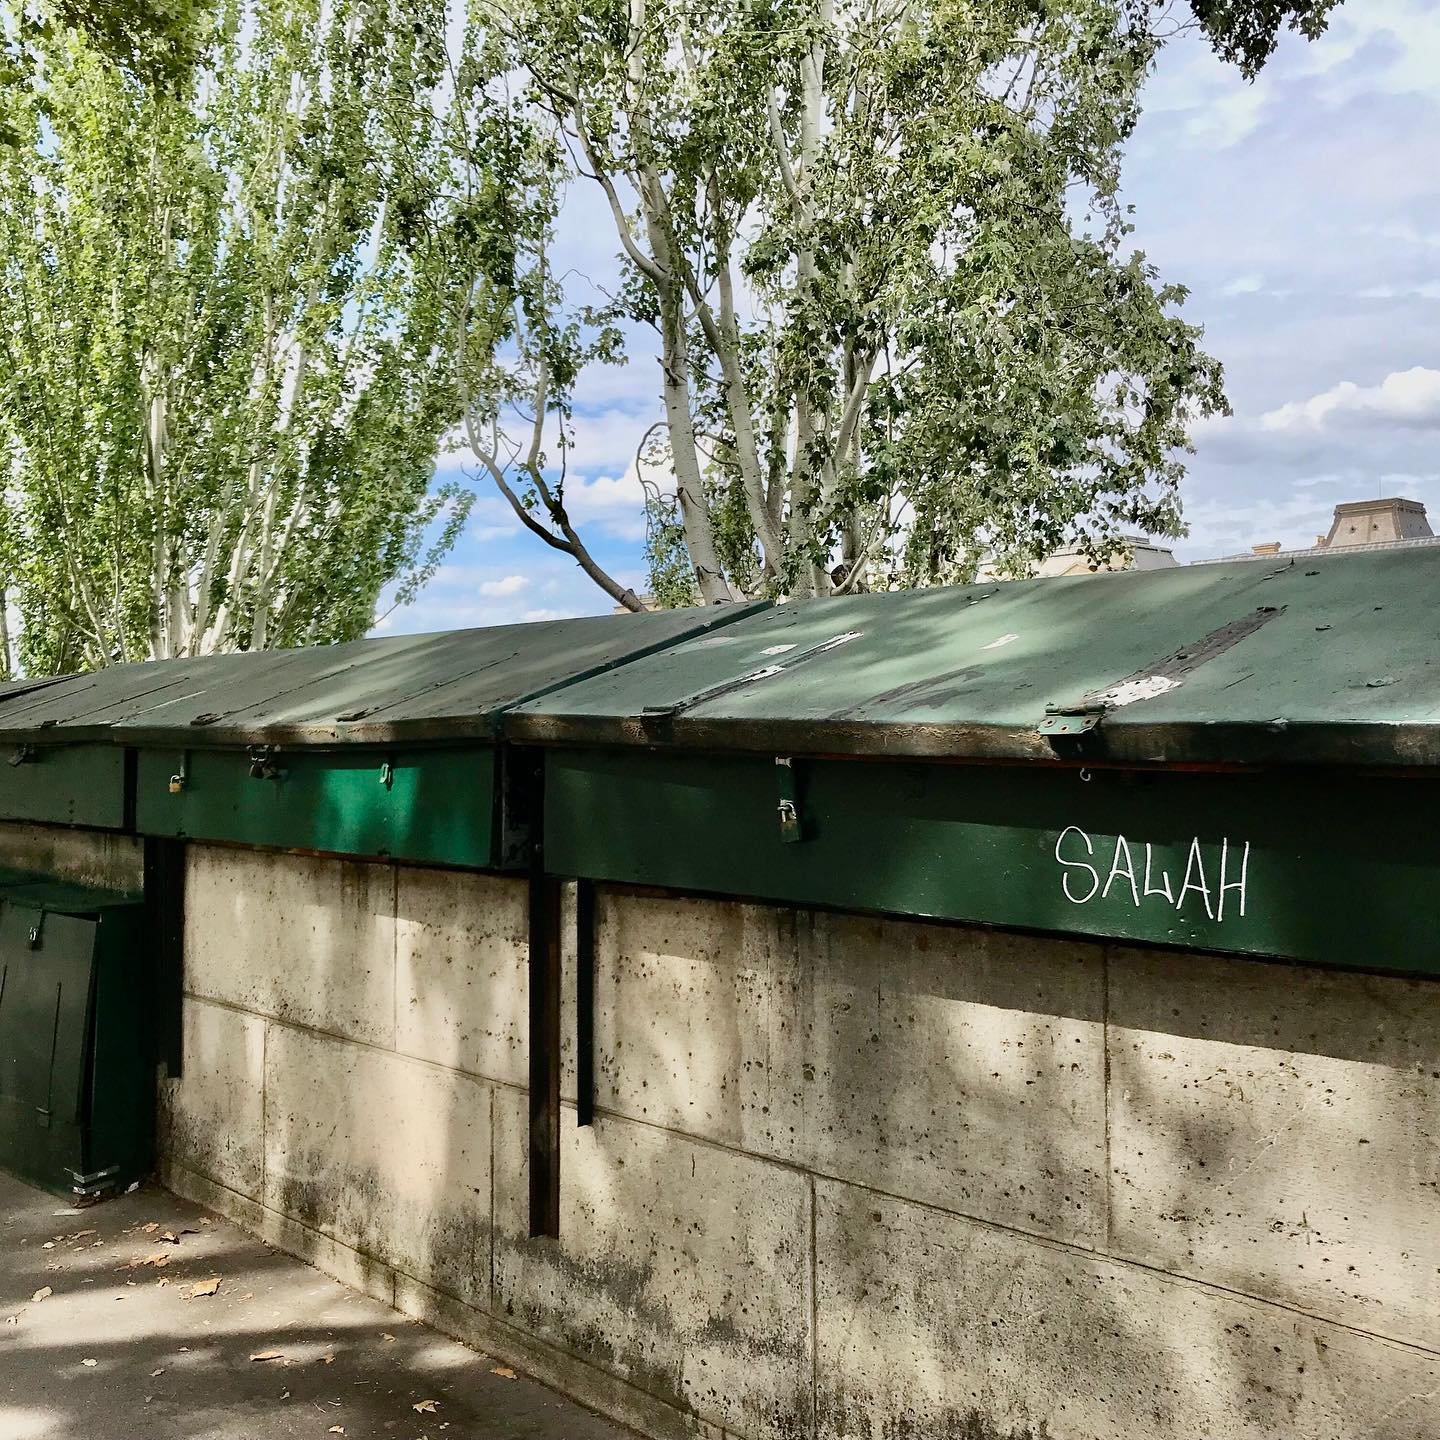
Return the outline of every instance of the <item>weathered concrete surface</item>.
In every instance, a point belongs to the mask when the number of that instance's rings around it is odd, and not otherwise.
[[[489,1090],[467,1077],[400,1056],[279,1025],[271,1025],[266,1043],[264,1205],[456,1296],[488,1302],[491,1123]]]
[[[1160,1436],[1199,1440],[1428,1440],[1440,1433],[1440,1357],[1196,1284],[835,1183],[817,1183],[818,1435],[828,1440],[890,1440],[897,1436],[944,1440],[1135,1440]]]
[[[523,879],[418,869],[397,871],[396,912],[396,1048],[405,1053],[456,1069],[521,1086],[527,1081],[526,1030],[528,1019],[528,893]]]
[[[58,826],[0,822],[0,868],[34,872],[62,878],[83,886],[126,892],[143,889],[143,846],[136,837]]]
[[[395,869],[331,859],[275,855],[226,847],[193,845],[187,847],[185,966],[187,987],[192,993],[258,1013],[386,1047],[393,1046],[395,1031]]]
[[[745,1437],[785,1440],[810,1433],[811,1394],[810,1301],[810,1188],[805,1176],[783,1167],[616,1118],[604,1117],[592,1128],[578,1129],[566,1112],[560,1241],[528,1239],[526,1099],[513,1091],[496,1091],[495,1311],[507,1321],[671,1404]]]
[[[1120,951],[1111,960],[1112,1251],[1163,1269],[1196,1277],[1428,1347],[1440,1342],[1440,985],[1195,956],[1176,960],[1144,951]]]
[[[1104,1237],[1105,1134],[1104,955],[1098,946],[911,922],[896,922],[682,898],[611,897],[600,904],[596,1034],[599,1103],[606,1108],[901,1195],[1079,1243],[1098,1244]]]
[[[428,1437],[459,1440],[624,1440],[622,1431],[523,1376],[495,1375],[498,1360],[463,1348],[386,1307],[343,1288],[171,1195],[149,1189],[82,1212],[0,1175],[0,1436],[8,1440],[328,1440],[335,1425],[351,1440]],[[192,1284],[215,1276],[222,1282],[212,1297],[186,1298]],[[134,1263],[159,1254],[168,1260],[164,1268]],[[30,1298],[44,1286],[54,1292],[39,1303]],[[156,1237],[168,1231],[178,1239],[173,1245]],[[250,1356],[279,1351],[271,1361]]]
[[[160,1145],[169,1154],[186,1156],[189,1163],[227,1188],[252,1199],[261,1198],[264,1169],[264,1118],[266,1021],[261,1017],[192,998],[183,1007],[184,1080],[163,1080],[160,1087]]]
[[[520,1363],[665,1440],[922,1440],[1433,1440],[1440,1432],[1436,1137],[1440,987],[928,925],[601,889],[596,1023],[599,1123],[581,1132],[565,1112],[561,1241],[527,1237],[524,889],[515,882],[196,847],[190,884],[186,1075],[171,1098],[169,1181],[358,1287]],[[564,1076],[573,1096],[574,973],[567,897]],[[262,1113],[254,1112],[256,1043],[264,1056]]]

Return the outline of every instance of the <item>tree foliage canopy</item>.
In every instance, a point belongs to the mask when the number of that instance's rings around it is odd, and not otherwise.
[[[20,660],[31,673],[140,658],[350,638],[371,626],[380,592],[417,583],[449,539],[464,513],[457,496],[431,486],[439,440],[455,419],[453,309],[430,233],[445,222],[446,9],[426,0],[224,0],[200,63],[175,85],[151,85],[57,21],[34,39],[35,75],[0,92],[4,118],[19,143],[0,149],[0,444],[7,464],[9,503],[0,542],[0,577],[21,618]]]
[[[1219,370],[1177,311],[1184,294],[1126,246],[1129,225],[1119,195],[1120,159],[1159,40],[1123,0],[941,0],[920,8],[900,0],[517,0],[512,23],[518,57],[580,174],[600,186],[616,227],[627,278],[608,315],[655,330],[663,419],[650,455],[674,486],[654,491],[651,583],[665,602],[763,593],[815,594],[862,585],[925,584],[965,577],[986,553],[1019,570],[1062,540],[1078,538],[1107,553],[1124,530],[1177,533],[1179,452],[1191,420],[1223,406]]]

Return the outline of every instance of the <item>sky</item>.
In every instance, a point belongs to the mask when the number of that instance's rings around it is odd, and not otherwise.
[[[1249,84],[1192,36],[1166,49],[1145,96],[1145,113],[1127,151],[1125,197],[1135,208],[1135,243],[1158,267],[1162,278],[1190,288],[1184,315],[1205,328],[1205,346],[1223,362],[1233,416],[1201,423],[1182,492],[1190,535],[1174,545],[1181,561],[1216,557],[1269,541],[1300,547],[1326,531],[1335,503],[1384,494],[1422,500],[1440,525],[1440,0],[1346,0],[1319,42],[1287,34],[1259,80]],[[462,541],[418,601],[384,621],[386,631],[418,631],[605,612],[612,603],[572,563],[523,532],[501,498],[476,484],[481,495]],[[624,582],[643,590],[641,490],[633,468],[636,445],[659,413],[657,364],[639,350],[625,367],[596,370],[579,388],[567,493],[570,510],[600,561]],[[589,186],[572,192],[562,218],[560,263],[601,284],[616,271],[614,230]],[[442,476],[462,469],[463,455],[443,459]]]

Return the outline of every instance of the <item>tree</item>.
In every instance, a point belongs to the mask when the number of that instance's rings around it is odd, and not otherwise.
[[[0,579],[19,618],[18,661],[31,674],[128,660],[351,638],[371,627],[381,592],[408,595],[430,572],[464,520],[464,498],[432,483],[438,444],[456,418],[453,319],[431,234],[451,221],[442,142],[451,80],[444,5],[427,0],[224,0],[198,65],[166,85],[152,85],[49,15],[35,35],[32,82],[0,90],[5,120],[20,142],[0,151],[0,444],[7,462],[8,516],[0,535]]]
[[[662,417],[636,460],[649,485],[651,587],[661,603],[709,602],[763,593],[802,595],[969,578],[986,555],[1018,573],[1066,539],[1108,556],[1126,530],[1181,534],[1178,488],[1189,424],[1224,407],[1220,370],[1177,312],[1186,294],[1126,246],[1131,227],[1119,196],[1120,160],[1169,12],[1147,0],[859,0],[515,0],[510,23],[517,56],[578,177],[599,186],[616,227],[625,280],[604,315],[586,314],[550,282],[519,329],[532,336],[567,334],[571,362],[586,359],[586,323],[639,322],[655,330]],[[532,444],[510,447],[522,486],[512,498],[551,544],[578,556],[579,539],[554,494],[542,433],[566,442],[570,369],[550,370],[531,398]],[[1330,0],[1249,8],[1194,0],[1197,19],[1220,49],[1253,69],[1283,23],[1319,29]],[[603,574],[603,588],[632,607],[640,602]],[[613,335],[591,351],[615,359]]]
[[[1313,41],[1326,30],[1330,14],[1341,0],[1190,0],[1192,14],[1222,59],[1237,64],[1248,77],[1253,77],[1272,55],[1282,29],[1289,28]]]

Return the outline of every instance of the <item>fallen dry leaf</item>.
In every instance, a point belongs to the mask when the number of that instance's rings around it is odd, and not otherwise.
[[[93,1368],[97,1366],[98,1362],[92,1358],[87,1358],[82,1360],[82,1366],[89,1368]]]
[[[420,1413],[435,1413],[438,1408],[438,1402],[432,1399],[429,1399],[413,1404],[412,1409]]]
[[[344,1426],[335,1425],[330,1427],[327,1433],[336,1434],[345,1434]]]
[[[196,1282],[190,1287],[189,1294],[192,1298],[199,1298],[216,1295],[222,1283],[220,1277],[213,1277],[206,1280]]]
[[[67,1238],[73,1240],[77,1240],[89,1237],[99,1233],[93,1229],[87,1229],[76,1233]]]
[[[167,1230],[161,1234],[160,1239],[165,1242],[178,1245],[179,1241],[178,1237],[172,1232]]]
[[[499,1377],[512,1380],[517,1378],[516,1372],[511,1368],[504,1366],[496,1366],[491,1368],[490,1373]]]
[[[394,1343],[395,1339],[395,1336],[388,1333],[382,1332],[382,1341]]]
[[[36,1291],[32,1296],[32,1301],[37,1303],[42,1301],[54,1294],[52,1287],[46,1286]]]
[[[249,1360],[253,1362],[260,1362],[277,1360],[284,1358],[284,1352],[279,1350],[267,1350],[250,1354]]]
[[[160,1228],[157,1222],[152,1222],[141,1227],[144,1232],[153,1234]]]
[[[322,1363],[328,1365],[333,1364],[336,1358],[334,1352],[330,1352],[321,1357]]]
[[[165,1373],[164,1367],[160,1367],[150,1372],[150,1378],[155,1378]]]
[[[41,1249],[50,1250],[55,1248],[55,1241],[48,1241],[43,1243]]]

